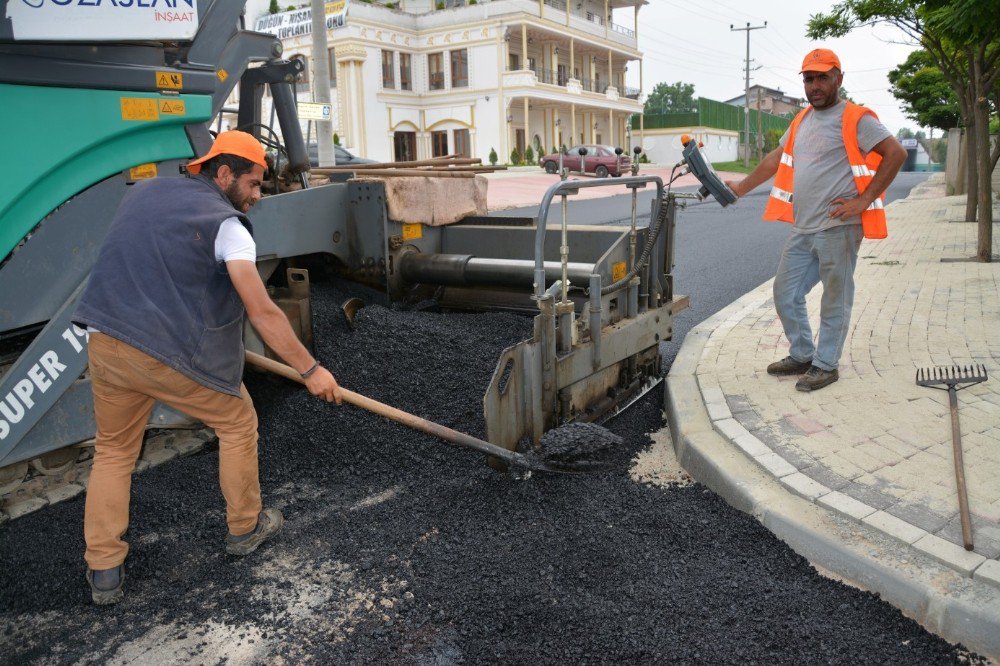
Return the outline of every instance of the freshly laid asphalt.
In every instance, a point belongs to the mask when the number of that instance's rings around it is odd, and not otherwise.
[[[512,479],[488,468],[480,454],[461,450],[352,407],[334,408],[308,396],[300,387],[260,374],[247,379],[261,417],[261,473],[265,502],[283,509],[287,522],[281,537],[241,561],[223,555],[223,502],[217,487],[217,458],[211,450],[157,467],[134,477],[126,601],[116,607],[93,608],[83,579],[82,496],[0,526],[0,661],[8,663],[300,663],[414,663],[418,664],[615,662],[910,663],[987,663],[931,634],[877,597],[822,576],[751,516],[734,509],[703,485],[665,486],[636,482],[628,472],[637,457],[651,452],[649,433],[662,427],[663,393],[655,390],[608,426],[626,441],[612,453],[610,472]],[[527,336],[531,320],[503,314],[472,315],[407,312],[370,305],[359,312],[353,332],[346,327],[338,307],[347,294],[330,283],[313,282],[319,357],[347,387],[455,428],[483,435],[482,394],[501,349]]]

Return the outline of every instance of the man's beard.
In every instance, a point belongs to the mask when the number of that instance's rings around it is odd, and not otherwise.
[[[235,179],[224,192],[227,197],[235,208],[239,211],[244,213],[248,211],[249,207],[249,197],[243,198],[242,199],[239,191],[238,183]]]

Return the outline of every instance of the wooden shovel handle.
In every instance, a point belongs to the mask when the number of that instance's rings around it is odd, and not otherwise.
[[[527,466],[523,456],[483,440],[422,418],[341,387],[340,388],[343,401],[407,426],[455,444],[497,457],[510,464]],[[287,365],[246,350],[245,357],[249,364],[304,385],[304,381],[299,373]]]

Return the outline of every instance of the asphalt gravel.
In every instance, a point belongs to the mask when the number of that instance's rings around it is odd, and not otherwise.
[[[655,390],[607,426],[625,441],[609,453],[610,469],[600,473],[513,478],[490,470],[481,454],[460,449],[353,407],[332,407],[309,396],[299,385],[253,373],[246,379],[261,416],[261,481],[267,505],[282,508],[287,521],[282,535],[245,559],[223,554],[225,524],[216,457],[211,450],[152,469],[134,478],[126,600],[115,607],[93,608],[83,576],[82,498],[60,503],[0,527],[0,663],[196,662],[201,663],[610,663],[964,663],[982,660],[930,634],[873,595],[825,578],[755,521],[701,486],[661,487],[635,482],[627,473],[633,459],[651,443],[646,434],[661,427],[662,392]],[[315,331],[319,356],[345,387],[482,438],[482,395],[501,349],[527,336],[531,320],[507,314],[468,315],[396,310],[372,304],[359,311],[351,331],[337,306],[348,294],[330,284],[314,283]]]

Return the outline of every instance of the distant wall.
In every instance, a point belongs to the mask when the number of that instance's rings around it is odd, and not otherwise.
[[[738,154],[739,132],[699,126],[685,127],[645,129],[642,144],[649,160],[659,164],[672,164],[681,160],[683,147],[681,143],[681,136],[687,134],[704,144],[702,151],[711,162],[736,161]],[[639,132],[633,129],[632,139],[634,144],[638,142]]]

